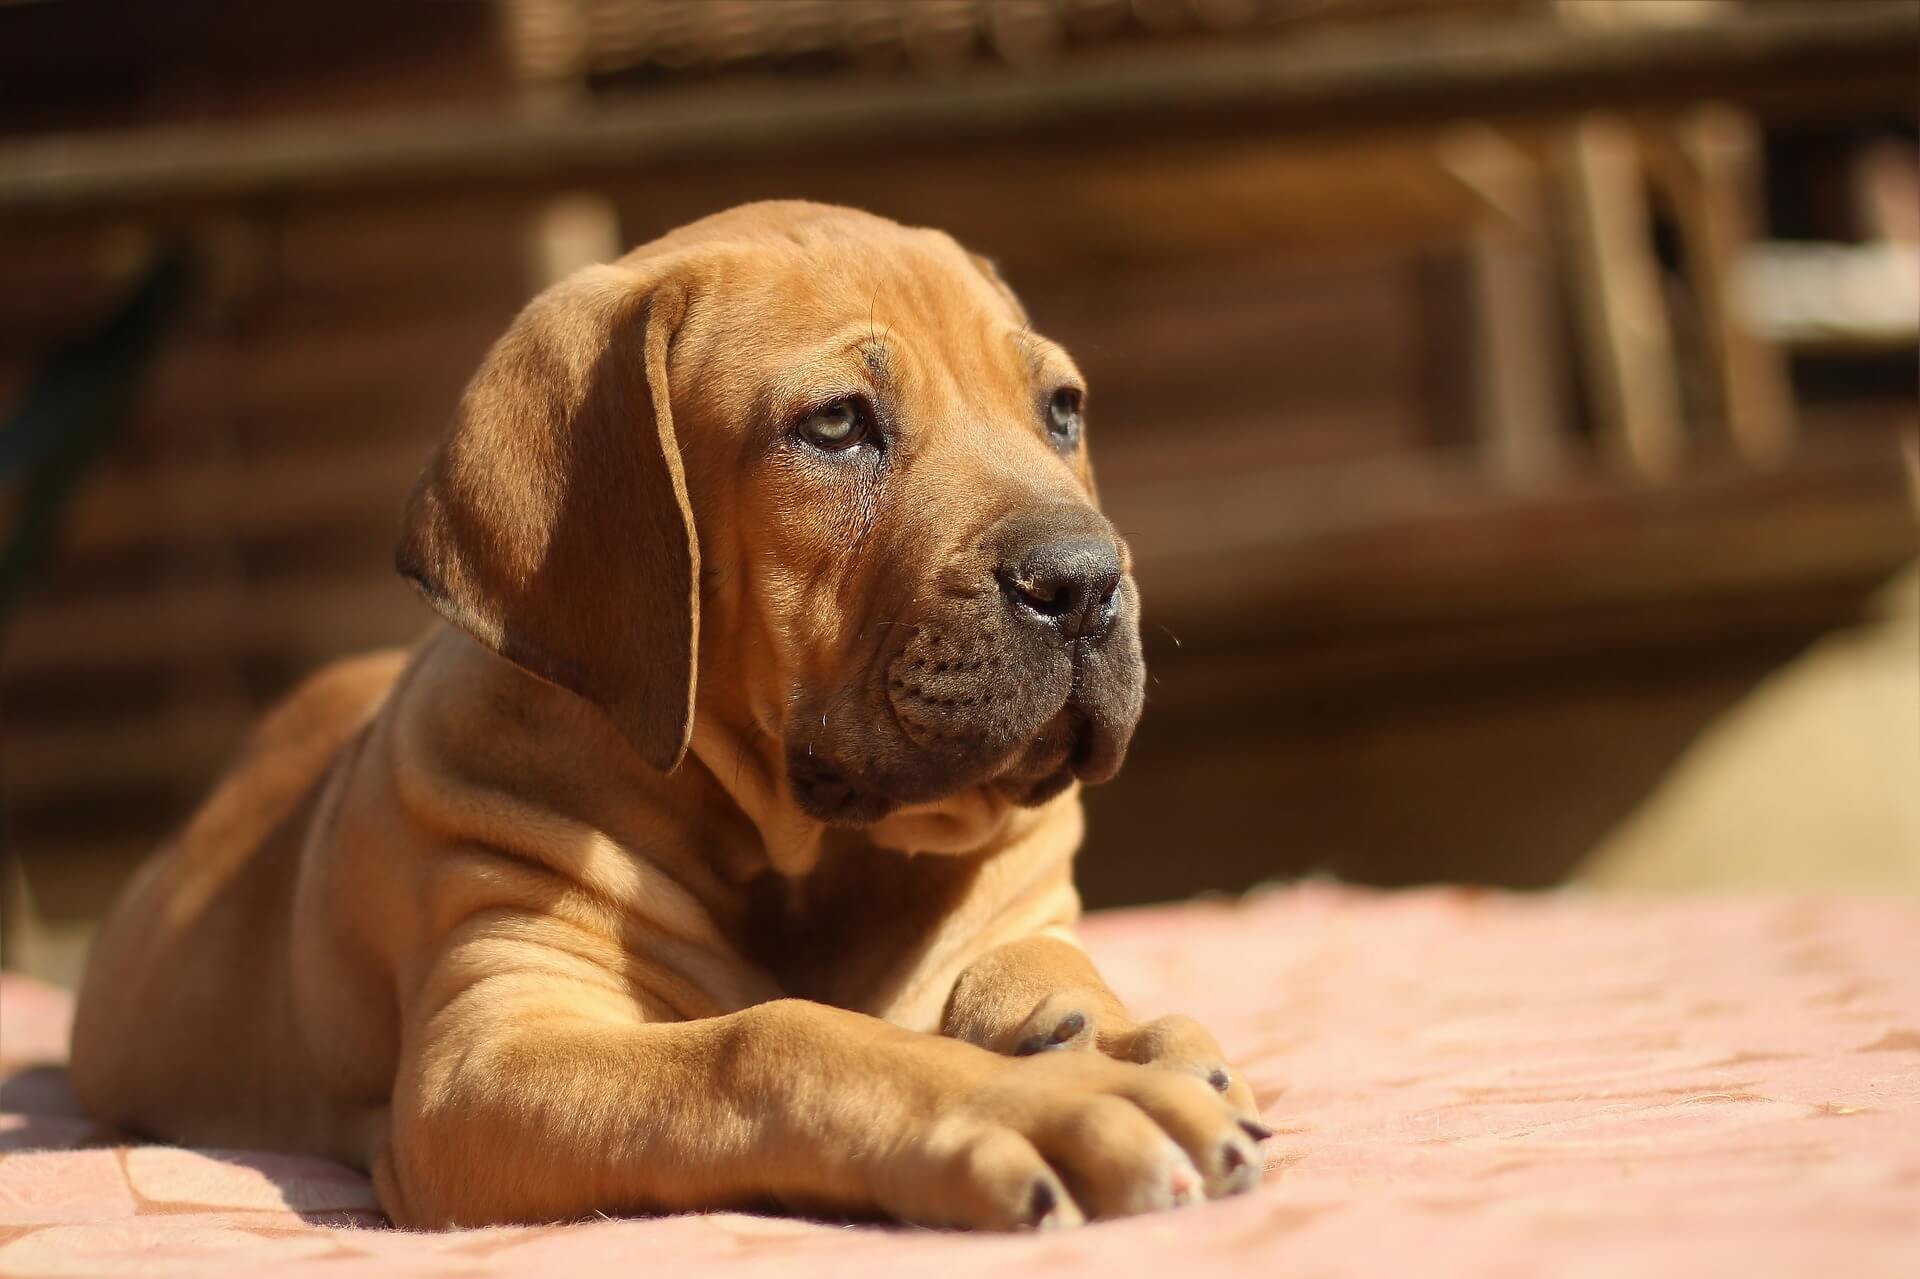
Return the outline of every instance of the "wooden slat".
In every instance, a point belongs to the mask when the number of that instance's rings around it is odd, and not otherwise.
[[[1727,107],[1707,107],[1687,114],[1672,127],[1665,153],[1667,182],[1686,243],[1688,274],[1704,318],[1718,393],[1722,428],[1738,452],[1757,465],[1781,465],[1792,447],[1795,433],[1793,400],[1782,353],[1772,341],[1754,332],[1748,320],[1740,275],[1742,256],[1759,235],[1761,142],[1754,121]]]
[[[242,715],[217,707],[200,714],[184,706],[152,718],[103,730],[100,726],[11,730],[6,772],[0,775],[0,803],[10,806],[49,791],[93,786],[108,794],[117,787],[194,789],[206,787],[252,725],[255,707],[247,707]]]
[[[89,481],[76,498],[68,517],[65,545],[68,557],[81,558],[154,542],[189,542],[217,537],[241,541],[272,532],[361,523],[397,530],[401,503],[427,455],[435,433],[420,432],[408,437],[351,441],[331,451],[290,449],[258,458],[218,455],[112,469]]]
[[[1578,121],[1570,132],[1568,159],[1573,201],[1574,280],[1582,323],[1582,351],[1600,432],[1614,458],[1645,477],[1666,478],[1679,468],[1686,446],[1680,403],[1679,374],[1661,280],[1661,269],[1653,249],[1653,222],[1639,144],[1630,122],[1618,116],[1597,114]]]
[[[231,659],[249,653],[273,653],[314,664],[340,654],[405,642],[424,629],[432,614],[393,573],[378,573],[342,582],[316,583],[295,579],[260,583],[190,584],[25,610],[11,621],[6,641],[5,664],[10,678],[38,672],[82,673],[90,667],[113,667],[130,661],[130,639],[136,638],[139,657],[187,664]]]
[[[182,130],[123,137],[49,139],[0,147],[0,216],[118,217],[134,209],[330,197],[476,184],[572,182],[677,157],[719,161],[746,153],[809,148],[845,155],[852,147],[1088,129],[1159,132],[1230,121],[1271,133],[1455,114],[1558,113],[1631,96],[1647,104],[1713,95],[1828,106],[1836,96],[1866,92],[1906,103],[1920,37],[1920,12],[1904,0],[1866,0],[1856,4],[1810,3],[1741,7],[1734,17],[1681,26],[1570,31],[1551,21],[1480,24],[1424,36],[1409,26],[1378,36],[1337,32],[1143,60],[1100,60],[1040,77],[983,77],[957,83],[827,87],[796,96],[787,85],[757,95],[737,88],[659,97],[590,114],[417,119],[250,130]]]
[[[1469,234],[1475,350],[1472,359],[1475,381],[1473,416],[1479,427],[1485,465],[1490,475],[1522,488],[1539,488],[1560,474],[1568,464],[1568,392],[1560,317],[1561,292],[1555,269],[1555,226],[1548,210],[1548,179],[1545,166],[1494,129],[1470,124],[1444,134],[1438,148],[1440,161],[1478,197],[1483,207]]]
[[[1528,497],[1489,481],[1464,453],[1453,467],[1403,460],[1203,478],[1172,477],[1134,490],[1111,484],[1103,493],[1108,510],[1127,533],[1150,614],[1178,616],[1189,626],[1236,628],[1269,636],[1309,622],[1412,627],[1450,618],[1513,616],[1641,602],[1796,590],[1838,581],[1858,582],[1891,572],[1913,556],[1920,530],[1894,444],[1883,438],[1865,446],[1807,457],[1786,471],[1761,476],[1739,470],[1698,474],[1655,489],[1593,473],[1558,488],[1550,498]]]

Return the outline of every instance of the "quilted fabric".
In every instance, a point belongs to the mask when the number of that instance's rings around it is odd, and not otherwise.
[[[0,1275],[252,1276],[262,1273],[395,1276],[537,1274],[949,1276],[1044,1274],[1505,1276],[1920,1275],[1920,910],[1911,905],[1808,898],[1652,902],[1435,891],[1386,896],[1310,885],[1244,900],[1116,913],[1091,920],[1086,934],[1113,982],[1143,1012],[1186,1010],[1208,1022],[1247,1070],[1276,1136],[1266,1184],[1245,1198],[1053,1236],[988,1238],[722,1214],[431,1234],[387,1229],[364,1179],[346,1168],[295,1157],[132,1144],[77,1115],[57,1064],[65,1048],[66,997],[17,977],[0,982]]]

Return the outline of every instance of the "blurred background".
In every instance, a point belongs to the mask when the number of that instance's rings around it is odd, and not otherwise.
[[[1920,215],[1915,119],[1920,0],[141,0],[0,0],[0,963],[70,982],[90,928],[137,860],[188,813],[260,710],[322,661],[420,634],[429,615],[389,568],[400,500],[484,348],[543,283],[705,213],[755,197],[810,196],[944,228],[991,258],[1089,374],[1102,498],[1137,553],[1152,679],[1149,708],[1123,779],[1094,793],[1081,879],[1090,905],[1156,900],[1315,873],[1364,883],[1920,889],[1920,579],[1915,578]]]

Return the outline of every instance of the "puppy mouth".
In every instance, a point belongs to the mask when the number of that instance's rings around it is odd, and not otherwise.
[[[1091,718],[1083,708],[1070,701],[1047,723],[1026,750],[1017,757],[1011,766],[991,783],[998,792],[1016,804],[1031,806],[1041,804],[1063,792],[1075,779],[1087,776],[1096,754],[1097,738]]]
[[[873,789],[861,789],[846,773],[824,757],[807,754],[790,756],[787,763],[789,784],[801,809],[815,819],[836,824],[868,824],[884,818],[900,801]]]
[[[1113,752],[1104,745],[1090,713],[1070,700],[1044,724],[1027,746],[989,776],[967,781],[960,770],[935,770],[946,780],[889,785],[881,780],[855,776],[823,754],[791,752],[787,761],[788,781],[798,806],[817,820],[839,825],[858,825],[875,823],[903,804],[927,802],[966,789],[968,785],[984,785],[1015,805],[1034,807],[1058,796],[1076,780],[1111,774],[1102,761]]]
[[[879,685],[863,695],[865,714],[850,713],[849,695],[836,694],[832,737],[812,731],[816,713],[811,705],[798,718],[810,731],[789,737],[786,761],[789,789],[799,809],[817,820],[840,825],[872,825],[901,807],[925,805],[977,790],[1014,805],[1032,807],[1048,802],[1078,781],[1093,785],[1114,777],[1124,757],[1141,707],[1144,680],[1135,639],[1125,632],[1111,645],[1033,646],[1024,654],[926,626],[876,668]]]

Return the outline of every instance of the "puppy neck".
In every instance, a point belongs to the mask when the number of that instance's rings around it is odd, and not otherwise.
[[[797,879],[813,872],[832,838],[844,839],[849,832],[837,830],[803,812],[787,785],[779,732],[755,722],[750,715],[730,716],[708,710],[696,715],[689,760],[709,775],[760,833],[768,862],[783,876]],[[1039,819],[1038,812],[1019,808],[983,786],[932,802],[899,808],[874,824],[857,829],[857,837],[874,846],[904,854],[985,855],[1023,836]]]
[[[794,879],[807,875],[819,864],[828,827],[801,811],[786,791],[779,742],[751,722],[737,727],[718,714],[696,713],[689,754],[680,769],[694,768],[706,773],[759,833],[766,860],[781,875]],[[759,867],[728,867],[735,876],[748,877]]]
[[[789,880],[811,875],[829,848],[852,840],[904,854],[986,855],[1023,836],[1039,819],[1039,811],[1019,809],[981,788],[895,812],[866,828],[833,828],[801,811],[788,788],[778,733],[722,706],[702,705],[696,715],[689,756],[667,775],[645,763],[599,711],[585,700],[522,670],[449,625],[437,625],[415,658],[426,678],[413,681],[409,693],[434,727],[415,746],[476,785],[508,785],[517,793],[541,795],[563,820],[606,832],[618,842],[641,838],[656,848],[669,843],[700,853],[722,879],[744,884],[770,867]],[[485,740],[496,766],[477,769],[469,747]]]

